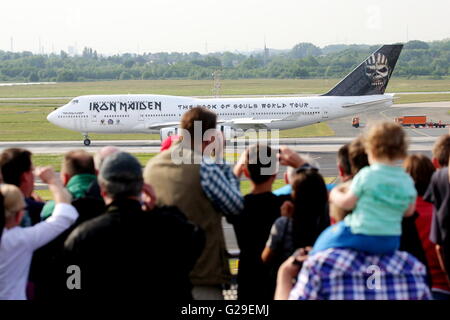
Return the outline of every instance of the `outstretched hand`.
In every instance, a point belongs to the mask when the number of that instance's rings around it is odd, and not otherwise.
[[[299,249],[281,265],[278,271],[277,280],[277,285],[275,295],[275,300],[287,300],[290,292],[292,288],[292,281],[298,274],[304,261],[308,258],[308,254],[312,247],[307,247]]]
[[[72,197],[71,195],[63,185],[63,184],[54,171],[52,167],[49,166],[45,167],[39,167],[35,169],[35,173],[43,182],[48,184],[49,188],[52,193],[55,203],[71,203]]]
[[[55,172],[53,168],[49,166],[45,166],[47,167],[37,167],[35,170],[35,175],[39,177],[42,181],[43,182],[47,184],[52,185],[60,183],[60,181]]]
[[[278,157],[281,165],[290,166],[296,168],[298,168],[304,164],[305,162],[301,156],[296,152],[290,148],[286,146],[280,146]]]

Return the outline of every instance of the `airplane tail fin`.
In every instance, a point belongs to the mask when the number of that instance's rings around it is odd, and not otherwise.
[[[386,87],[394,69],[403,46],[402,44],[397,44],[393,45],[384,45],[372,54],[334,87],[323,96],[354,96],[371,95],[384,94]]]

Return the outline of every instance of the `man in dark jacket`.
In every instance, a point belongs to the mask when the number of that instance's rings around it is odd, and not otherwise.
[[[28,227],[37,223],[40,222],[40,213],[45,203],[34,198],[34,181],[32,157],[32,153],[27,150],[19,148],[10,148],[4,150],[0,155],[0,166],[3,177],[3,181],[4,183],[16,185],[21,191],[25,198],[26,206],[27,204],[25,215],[21,223],[21,227]]]
[[[66,270],[63,259],[64,243],[68,236],[75,227],[88,220],[96,217],[104,212],[105,206],[102,198],[98,195],[95,197],[87,196],[86,191],[90,185],[97,180],[93,157],[84,150],[74,150],[65,154],[61,170],[61,180],[72,196],[72,205],[77,209],[79,216],[75,223],[51,242],[35,251],[30,270],[30,280],[33,290],[28,290],[29,299],[42,300],[50,300],[57,299],[65,288],[65,280],[67,276]],[[52,214],[55,204],[52,200],[46,203],[41,214],[44,219],[48,218]]]
[[[143,184],[142,169],[137,159],[127,153],[119,152],[108,157],[103,164],[98,177],[102,196],[107,206],[106,213],[77,227],[65,242],[65,247],[68,266],[73,265],[79,267],[81,277],[81,289],[68,290],[69,295],[76,298],[89,299],[130,299],[136,300],[150,299],[187,300],[192,298],[189,274],[204,245],[203,233],[192,224],[188,223],[184,215],[175,208],[153,208],[156,198],[151,187]],[[142,192],[146,211],[142,210],[141,194]]]

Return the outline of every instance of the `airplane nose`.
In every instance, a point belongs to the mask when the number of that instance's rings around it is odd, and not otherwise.
[[[50,122],[55,124],[56,119],[57,115],[56,116],[57,110],[54,110],[56,111],[52,111],[47,117],[47,120]]]

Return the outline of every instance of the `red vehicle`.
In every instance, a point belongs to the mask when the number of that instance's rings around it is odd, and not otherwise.
[[[403,126],[409,126],[407,127],[413,126],[416,128],[422,127],[437,128],[444,128],[448,125],[446,123],[442,123],[441,119],[437,122],[431,120],[427,120],[427,116],[404,116],[402,117],[395,118],[395,121]]]
[[[395,118],[395,121],[403,126],[413,126],[417,128],[421,126],[423,127],[427,126],[427,117],[425,116],[403,116],[401,117]]]

